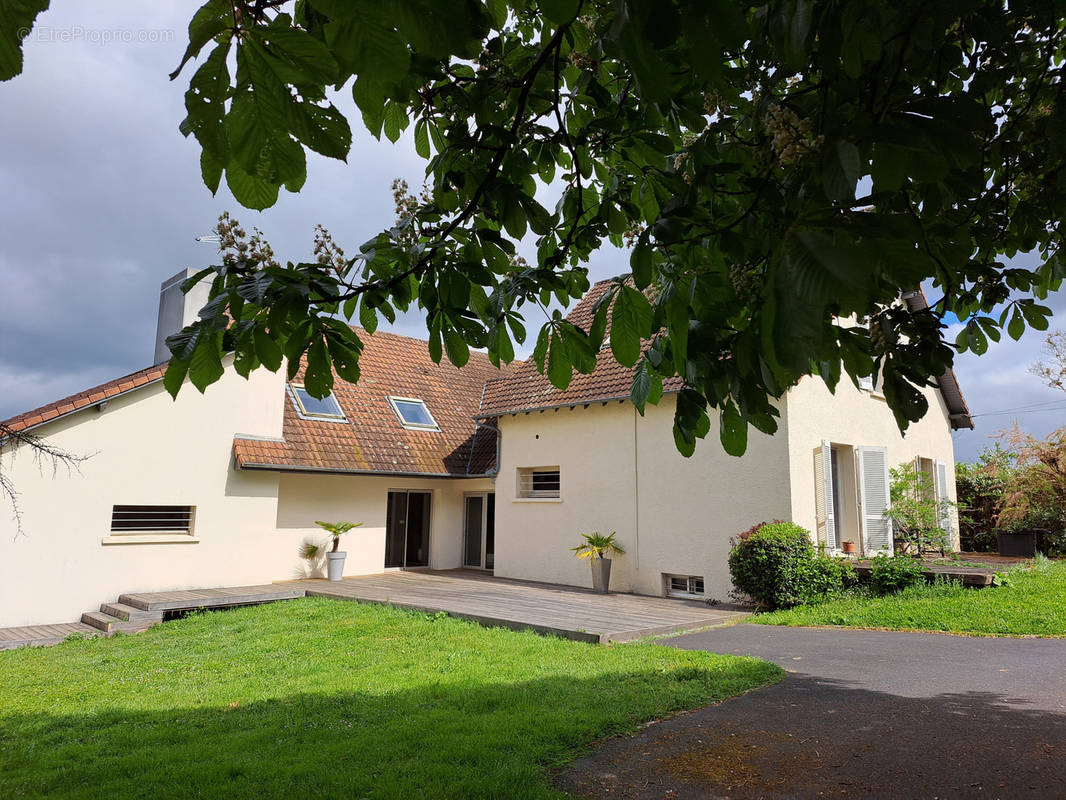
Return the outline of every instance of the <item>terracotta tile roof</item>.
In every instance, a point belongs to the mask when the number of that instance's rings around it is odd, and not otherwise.
[[[614,359],[607,345],[600,352],[594,372],[588,376],[575,372],[566,392],[552,387],[546,376],[539,373],[532,359],[517,365],[513,374],[490,381],[486,386],[484,397],[478,416],[486,419],[508,413],[576,405],[604,400],[628,398],[635,369],[621,366]],[[953,369],[948,369],[937,381],[949,410],[952,429],[975,427]],[[595,284],[589,292],[567,316],[569,321],[586,330],[591,325],[595,303],[615,280],[605,280]],[[923,291],[905,293],[904,298],[912,312],[923,310],[929,306]],[[679,392],[684,382],[677,376],[664,381],[664,392]]]
[[[18,415],[1,422],[0,427],[13,432],[21,432],[124,393],[136,388],[161,380],[168,366],[164,363],[143,369],[30,411]]]
[[[282,440],[269,440],[235,437],[234,454],[240,468],[338,472],[364,472],[459,476],[484,475],[496,467],[496,431],[474,422],[486,380],[501,375],[484,353],[472,352],[468,364],[460,370],[445,361],[435,365],[423,340],[381,332],[370,335],[357,329],[364,344],[360,362],[361,378],[356,386],[338,379],[333,392],[348,421],[344,422],[301,418],[290,394],[286,395]],[[441,431],[404,429],[387,400],[388,396],[422,399]],[[303,368],[292,383],[301,384]]]
[[[335,394],[349,422],[301,419],[286,388],[282,440],[234,438],[234,452],[239,466],[246,468],[402,473],[460,476],[489,474],[495,468],[497,448],[495,428],[474,421],[487,380],[508,373],[492,366],[484,353],[472,352],[469,363],[460,371],[446,362],[438,365],[429,358],[426,341],[380,332],[370,336],[358,330],[365,346],[360,362],[361,380],[357,387],[337,379]],[[0,425],[14,432],[21,432],[163,378],[166,362],[135,372],[6,420]],[[423,399],[442,431],[403,429],[387,400],[388,395]],[[302,381],[302,370],[294,382]]]
[[[552,386],[547,377],[539,372],[533,359],[520,363],[512,375],[493,380],[486,384],[485,394],[478,416],[484,418],[522,411],[577,405],[595,401],[629,398],[635,368],[624,367],[615,360],[609,346],[605,345],[599,353],[595,370],[587,375],[574,371],[571,383],[564,392]],[[596,302],[611,285],[613,280],[597,282],[565,318],[585,331],[591,326]],[[664,392],[678,392],[683,386],[682,378],[676,376],[664,382]]]

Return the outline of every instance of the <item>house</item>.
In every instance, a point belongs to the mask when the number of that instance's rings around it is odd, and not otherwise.
[[[318,401],[281,373],[256,370],[247,381],[230,370],[203,395],[187,385],[173,401],[162,387],[162,363],[7,420],[4,425],[90,459],[69,470],[43,470],[26,447],[6,446],[0,455],[19,492],[20,522],[0,520],[0,627],[70,621],[125,592],[255,584],[306,576],[308,563],[299,556],[302,544],[326,540],[314,520],[362,522],[343,539],[347,576],[400,569],[469,567],[506,577],[588,586],[588,566],[568,552],[583,531],[616,531],[628,554],[616,561],[611,588],[653,595],[726,599],[731,588],[726,563],[730,537],[761,520],[791,519],[810,529],[833,551],[851,539],[866,553],[892,546],[887,520],[888,467],[915,459],[935,477],[942,496],[954,498],[952,428],[972,424],[953,373],[927,391],[931,412],[902,436],[876,387],[842,384],[833,395],[816,379],[804,380],[780,401],[780,431],[772,437],[753,432],[743,458],[728,457],[714,441],[703,442],[690,460],[677,454],[670,432],[678,382],[668,382],[663,401],[640,416],[628,401],[631,374],[604,352],[593,375],[576,375],[566,392],[557,390],[528,361],[502,373],[476,352],[462,370],[432,361],[422,340],[379,332],[364,338],[359,385],[337,382],[333,395]],[[180,295],[181,272],[162,286],[156,361],[166,357],[161,340],[187,323],[204,298]],[[601,282],[573,310],[569,317],[580,325],[609,283]],[[917,309],[924,297],[907,299]]]

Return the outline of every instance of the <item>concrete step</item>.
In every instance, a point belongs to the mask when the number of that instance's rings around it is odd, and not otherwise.
[[[146,610],[120,602],[102,604],[100,609],[102,613],[115,617],[123,621],[129,622],[136,621],[146,621],[157,622],[162,621],[162,612],[158,611]]]

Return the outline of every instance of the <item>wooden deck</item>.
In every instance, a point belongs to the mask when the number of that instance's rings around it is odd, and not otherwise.
[[[120,595],[119,602],[145,611],[171,611],[226,607],[264,603],[297,598],[304,596],[304,590],[288,582],[251,586],[143,593],[133,593]]]
[[[748,616],[748,612],[730,607],[711,607],[702,602],[619,594],[600,595],[577,587],[509,580],[470,570],[396,572],[349,578],[336,582],[316,579],[252,586],[122,594],[117,603],[104,603],[102,613],[88,612],[82,618],[95,617],[95,625],[79,623],[0,628],[0,651],[23,646],[57,644],[72,635],[105,636],[115,631],[139,631],[158,623],[166,612],[241,606],[312,596],[384,604],[426,612],[440,612],[486,625],[538,632],[588,642],[622,641],[717,626]]]
[[[440,612],[486,625],[522,630],[527,629],[580,641],[599,642],[622,641],[718,626],[748,616],[748,612],[732,607],[712,607],[702,602],[615,593],[604,595],[575,587],[503,579],[471,570],[448,570],[444,571],[406,571],[347,578],[337,583],[319,579],[292,582],[305,590],[307,595],[385,604],[426,612]]]
[[[930,582],[941,576],[957,582],[961,582],[965,586],[980,588],[991,586],[997,570],[992,568],[966,567],[925,563],[922,568],[926,579]],[[869,578],[872,571],[872,561],[859,561],[854,564],[855,569],[860,578],[864,580]]]
[[[0,650],[14,649],[25,646],[45,646],[57,644],[65,640],[72,635],[91,636],[103,635],[101,631],[81,622],[46,625],[26,626],[6,628],[0,628]]]

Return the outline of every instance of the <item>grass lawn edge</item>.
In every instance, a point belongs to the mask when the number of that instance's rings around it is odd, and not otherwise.
[[[295,791],[327,797],[336,792],[375,798],[407,797],[420,789],[435,797],[502,796],[538,798],[559,796],[552,783],[555,773],[591,752],[600,743],[779,682],[786,673],[771,662],[750,657],[680,650],[649,641],[589,644],[386,606],[311,599],[198,615],[134,635],[70,640],[49,648],[27,648],[0,653],[0,795],[66,798],[123,798],[181,788],[191,796],[245,796],[254,775],[256,796],[287,798]],[[351,765],[340,780],[305,765],[328,759]],[[426,737],[412,740],[411,725],[426,726]],[[130,775],[149,776],[147,785],[127,783]],[[495,749],[479,741],[496,735]],[[383,776],[367,784],[364,774]]]

